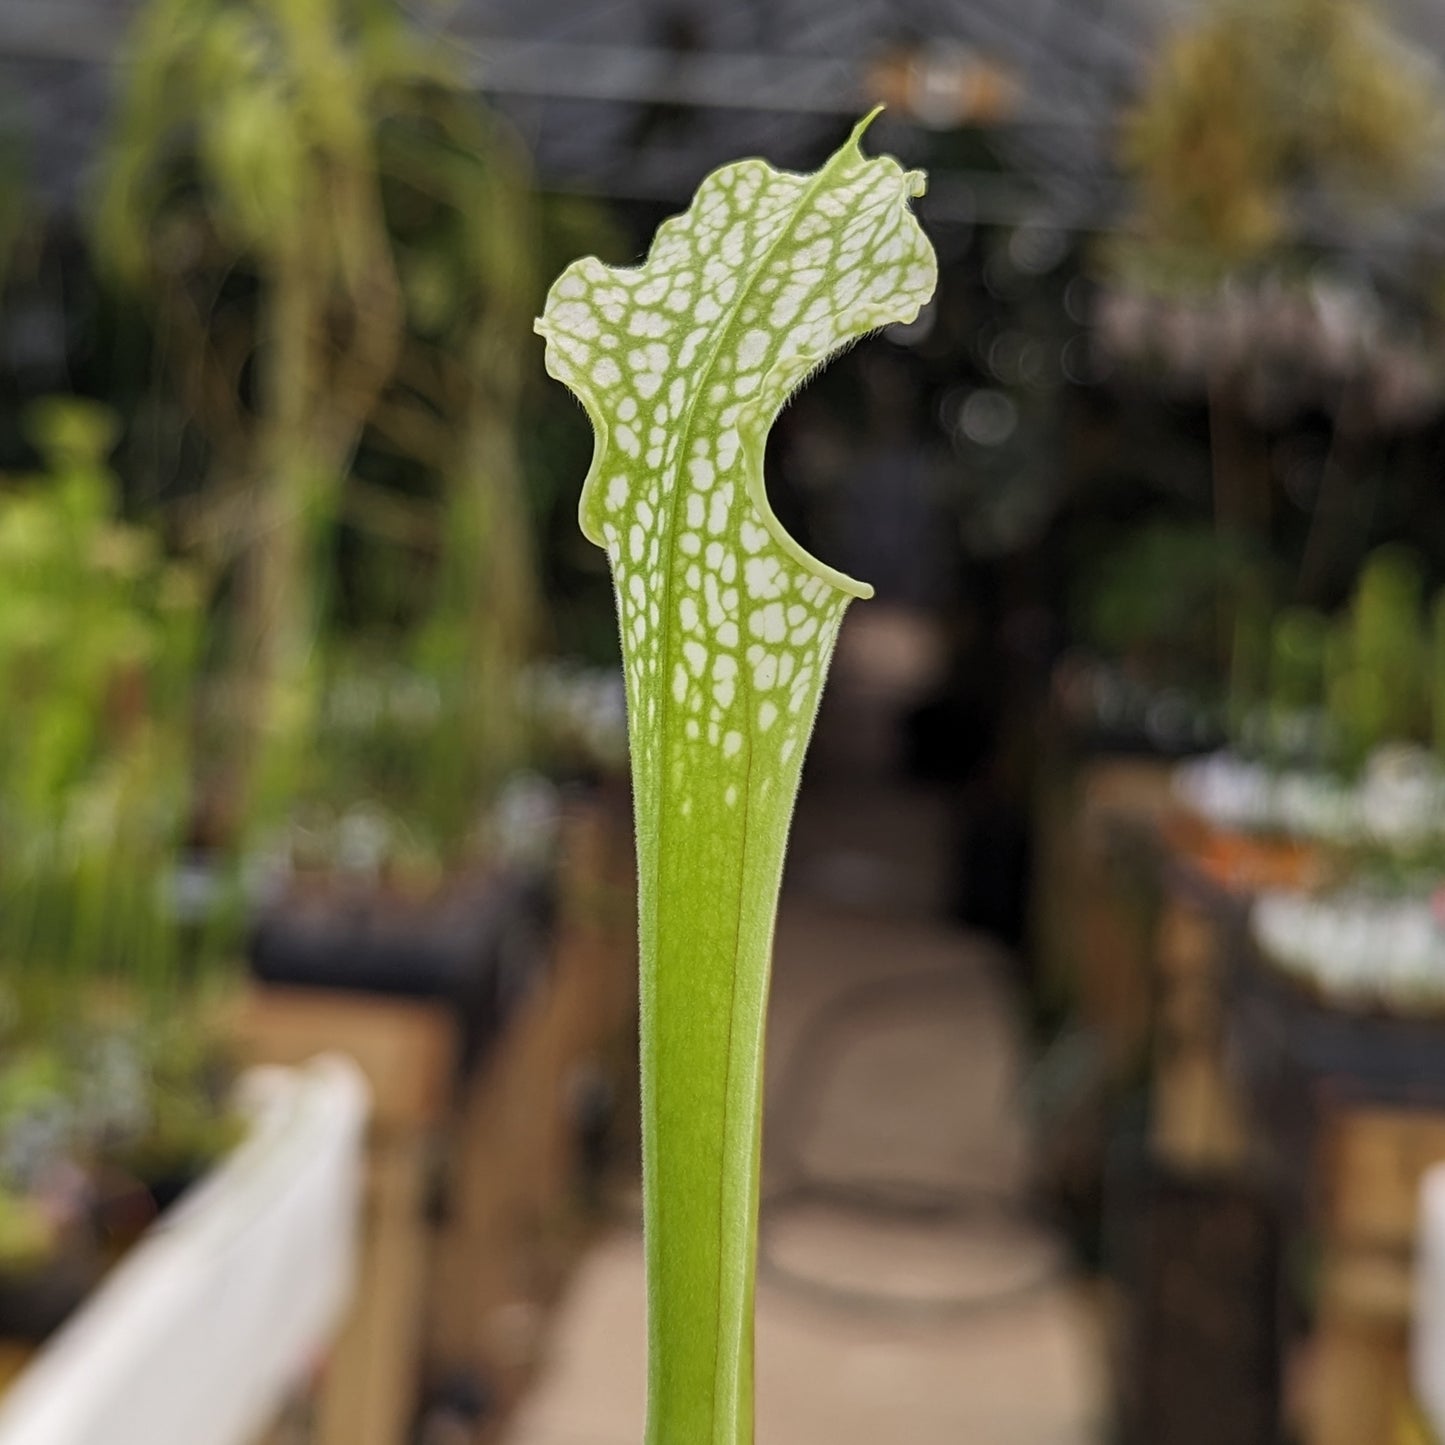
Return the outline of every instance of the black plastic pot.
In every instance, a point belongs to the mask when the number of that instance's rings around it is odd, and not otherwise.
[[[1282,974],[1247,945],[1233,954],[1229,971],[1226,1020],[1228,1045],[1233,1065],[1250,1098],[1252,1110],[1266,1132],[1284,1196],[1296,1212],[1304,1213],[1320,1117],[1326,1108],[1346,1104],[1435,1109],[1445,1108],[1445,1018],[1410,1017],[1336,1007]]]
[[[254,975],[268,982],[300,986],[345,989],[396,996],[445,1000],[455,1009],[462,1033],[464,1067],[471,1067],[494,1040],[524,993],[546,968],[553,901],[549,876],[519,870],[497,873],[456,886],[422,903],[347,884],[288,895],[259,920],[251,938],[250,958]]]
[[[97,1285],[105,1271],[107,1260],[94,1241],[82,1237],[70,1240],[51,1257],[33,1266],[0,1268],[0,1337],[38,1344],[58,1329]]]

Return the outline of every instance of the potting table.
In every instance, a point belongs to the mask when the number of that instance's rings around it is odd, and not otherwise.
[[[292,1064],[326,1051],[347,1054],[362,1068],[373,1094],[364,1236],[356,1301],[324,1374],[317,1414],[316,1445],[401,1445],[409,1439],[417,1410],[425,1329],[424,1296],[432,1238],[426,1208],[435,1149],[449,1111],[457,1045],[453,1016],[444,1006],[328,991],[255,986],[239,1001],[233,1021],[234,1037],[243,1056],[253,1062]]]
[[[445,1373],[481,1372],[506,1406],[526,1385],[535,1352],[532,1328],[541,1306],[572,1265],[584,1221],[578,1185],[583,1162],[579,1134],[588,1086],[635,1098],[636,959],[632,819],[625,789],[574,802],[563,814],[556,885],[555,923],[548,969],[521,1000],[492,1053],[466,1082],[457,1124],[449,1217],[436,1258],[429,1353]]]
[[[404,1445],[415,1422],[422,1373],[445,1394],[454,1381],[480,1414],[503,1408],[524,1384],[533,1361],[534,1328],[546,1299],[572,1261],[578,1233],[579,1096],[601,1077],[617,1087],[632,1048],[636,977],[630,805],[625,789],[577,802],[564,815],[553,936],[534,943],[546,962],[508,1011],[505,1025],[467,1069],[458,1069],[459,1015],[448,999],[422,1000],[337,989],[255,985],[236,1023],[251,1056],[285,1060],[328,1047],[358,1059],[376,1097],[371,1163],[371,1216],[358,1309],[323,1382],[318,1445]],[[446,1208],[439,1228],[424,1219],[431,1186],[444,1176]]]
[[[1258,959],[1248,939],[1248,887],[1222,879],[1166,831],[1157,838],[1165,886],[1156,949],[1158,1003],[1153,1090],[1153,1150],[1172,1170],[1187,1175],[1253,1181],[1275,1201],[1285,1233],[1306,1231],[1316,1244],[1317,1266],[1308,1390],[1301,1423],[1305,1445],[1356,1445],[1403,1440],[1410,1414],[1409,1353],[1421,1181],[1429,1167],[1445,1159],[1445,1029],[1435,1024],[1356,1017],[1309,998]]]
[[[1399,1445],[1415,1440],[1408,1363],[1421,1177],[1445,1155],[1445,1024],[1359,1018],[1307,998],[1254,954],[1247,924],[1253,887],[1290,885],[1310,873],[1308,851],[1225,842],[1184,825],[1172,809],[1167,766],[1147,759],[1100,759],[1055,768],[1040,808],[1040,938],[1052,976],[1064,978],[1073,1010],[1100,1043],[1117,1099],[1128,1100],[1139,1061],[1147,1061],[1148,1104],[1144,1194],[1157,1200],[1153,1214],[1129,1214],[1141,1270],[1161,1269],[1159,1279],[1129,1276],[1146,1320],[1150,1306],[1194,1281],[1212,1318],[1235,1321],[1216,1354],[1202,1322],[1165,1347],[1161,1332],[1143,1323],[1131,1374],[1154,1368],[1162,1378],[1178,1365],[1192,1378],[1217,1377],[1213,1400],[1264,1390],[1278,1414],[1286,1386],[1277,1342],[1278,1271],[1292,1239],[1309,1239],[1318,1273],[1301,1424],[1306,1445]],[[1174,1409],[1170,1429],[1145,1426],[1145,1445],[1201,1440],[1200,1426],[1225,1408],[1208,1402],[1192,1419]],[[1211,1266],[1200,1243],[1193,1274],[1171,1275],[1166,1262],[1190,1263],[1164,1239],[1172,1221],[1188,1240],[1214,1238],[1217,1257]],[[1270,1407],[1251,1411],[1256,1433],[1227,1424],[1237,1445],[1276,1439]],[[1247,1270],[1240,1239],[1257,1225],[1261,1254]],[[1124,1198],[1139,1180],[1105,1180],[1105,1197]],[[1256,1341],[1242,1352],[1237,1337],[1246,1324]]]

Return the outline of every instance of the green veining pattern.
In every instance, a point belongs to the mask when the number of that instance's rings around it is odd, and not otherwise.
[[[773,928],[788,828],[824,675],[847,603],[872,590],[810,557],[780,526],[765,497],[762,462],[768,429],[793,389],[851,339],[889,323],[911,321],[936,286],[936,260],[908,205],[923,189],[923,176],[858,149],[865,122],[817,174],[784,174],[753,158],[722,168],[705,180],[687,213],[664,222],[642,267],[624,271],[588,258],[571,265],[553,286],[540,322],[549,372],[577,393],[593,422],[597,443],[580,504],[582,528],[610,557],[624,650],[638,843],[645,1198],[649,1295],[649,1445],[744,1445],[752,1439],[752,1328],[763,1042]]]

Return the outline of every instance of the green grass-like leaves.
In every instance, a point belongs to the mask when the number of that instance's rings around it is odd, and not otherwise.
[[[779,524],[764,493],[764,442],[781,406],[806,377],[853,339],[886,324],[912,320],[936,286],[936,260],[908,205],[923,189],[923,175],[860,152],[865,121],[817,174],[784,174],[753,158],[724,167],[705,179],[687,213],[664,222],[642,267],[624,271],[589,258],[571,265],[553,286],[537,330],[547,339],[546,368],[580,397],[596,429],[596,448],[581,500],[582,528],[610,557],[624,648],[639,862],[643,1109],[649,1322],[648,1445],[744,1445],[752,1439],[752,1329],[764,1026],[773,932],[787,833],[827,665],[847,603],[872,590],[811,557]]]

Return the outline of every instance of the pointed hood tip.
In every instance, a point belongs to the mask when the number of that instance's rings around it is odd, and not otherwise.
[[[858,121],[853,130],[850,138],[851,144],[858,145],[864,135],[878,116],[886,110],[886,104],[878,103]]]

